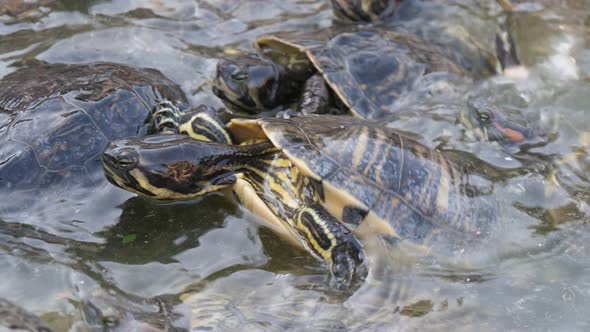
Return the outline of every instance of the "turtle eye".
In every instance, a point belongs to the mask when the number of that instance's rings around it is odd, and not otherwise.
[[[117,165],[121,168],[126,169],[130,169],[134,167],[137,163],[137,159],[138,159],[137,155],[133,150],[129,149],[123,149],[117,154],[116,159]]]
[[[248,79],[248,73],[237,66],[233,66],[230,76],[232,80],[241,81]]]
[[[490,111],[488,110],[479,110],[475,113],[477,113],[478,120],[483,124],[487,124],[491,122],[492,120],[492,115]]]

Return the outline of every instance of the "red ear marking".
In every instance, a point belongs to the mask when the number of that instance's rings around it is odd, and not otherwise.
[[[525,138],[523,134],[517,131],[507,128],[501,127],[499,124],[495,123],[495,127],[513,142],[520,142],[524,140]]]

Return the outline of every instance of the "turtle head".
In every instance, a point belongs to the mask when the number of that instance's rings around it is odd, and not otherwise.
[[[403,0],[331,0],[333,9],[335,16],[342,20],[358,22],[358,21],[365,22],[369,22],[380,21],[392,16]]]
[[[243,55],[236,58],[220,60],[217,65],[216,77],[213,82],[213,90],[214,94],[223,100],[229,106],[238,110],[245,111],[249,113],[256,113],[273,108],[284,103],[288,93],[285,93],[284,86],[288,80],[285,76],[285,71],[283,67],[270,61],[254,55]]]
[[[463,114],[463,121],[466,126],[472,129],[480,138],[491,141],[495,141],[505,147],[510,147],[519,146],[532,140],[538,136],[538,130],[527,125],[527,121],[517,114],[510,113],[506,110],[503,110],[485,98],[470,98],[468,101],[468,106],[465,114]]]
[[[179,199],[189,199],[230,186],[235,182],[234,168],[230,167],[235,152],[232,146],[196,140],[185,136],[175,135],[147,136],[141,139],[129,139],[114,141],[102,155],[102,164],[105,175],[111,183],[123,189],[154,199],[164,200]]]

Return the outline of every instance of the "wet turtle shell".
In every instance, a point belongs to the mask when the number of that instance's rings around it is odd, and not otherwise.
[[[382,28],[352,29],[346,26],[346,30],[334,28],[302,33],[291,33],[263,36],[256,40],[255,46],[260,53],[274,61],[286,66],[295,73],[294,78],[309,76],[313,72],[318,70],[339,100],[357,116],[369,119],[378,119],[394,111],[405,95],[412,90],[419,80],[431,73],[440,72],[448,74],[478,78],[490,75],[495,72],[496,62],[495,56],[461,36],[456,38],[452,36],[437,36],[437,41],[431,41],[408,32],[387,30]]]
[[[463,170],[436,151],[429,149],[389,128],[355,118],[323,115],[319,116],[304,116],[291,119],[265,118],[254,120],[232,120],[227,126],[239,142],[251,139],[268,139],[283,151],[302,173],[318,182],[323,196],[323,204],[330,213],[349,227],[361,238],[376,234],[383,235],[387,238],[408,240],[412,243],[429,247],[433,240],[448,253],[454,253],[459,249],[475,244],[480,239],[489,235],[496,218],[496,206],[493,197],[477,196],[469,190],[469,176]]]
[[[156,70],[135,68],[111,63],[100,63],[76,65],[54,64],[33,61],[0,80],[0,189],[29,190],[60,184],[89,185],[103,180],[100,170],[100,154],[111,140],[141,135],[146,129],[146,121],[159,100],[167,99],[179,105],[186,105],[186,98],[179,87]]]

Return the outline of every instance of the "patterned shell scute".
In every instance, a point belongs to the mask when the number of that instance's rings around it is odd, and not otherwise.
[[[260,123],[270,140],[281,148],[293,160],[307,167],[312,175],[337,189],[354,197],[361,208],[366,208],[385,221],[402,237],[420,243],[434,239],[451,238],[463,243],[469,241],[476,235],[486,233],[495,219],[495,209],[482,197],[472,197],[466,194],[463,188],[468,182],[467,175],[437,152],[427,148],[389,128],[358,119],[357,118],[325,116],[303,116],[288,120],[262,119]],[[285,136],[298,135],[301,139],[308,140],[305,144],[291,146]],[[327,162],[339,168],[327,174],[321,166]]]
[[[19,69],[0,80],[0,189],[30,190],[59,183],[64,187],[71,185],[89,184],[101,181],[99,155],[111,140],[144,134],[147,120],[158,99],[167,99],[182,107],[188,102],[180,88],[157,71],[107,63],[98,63],[79,65],[49,64],[38,61],[28,61]]]
[[[86,160],[86,155],[97,155],[107,143],[107,139],[99,130],[90,117],[81,110],[60,99],[56,98],[44,101],[35,108],[19,115],[9,128],[9,140],[28,145],[36,154],[36,158],[40,166],[50,171],[58,170],[66,167],[75,165],[82,166]],[[71,144],[71,134],[75,133],[76,144]]]
[[[366,118],[377,118],[386,111],[390,110],[395,103],[403,94],[408,92],[427,69],[427,65],[415,61],[409,54],[409,49],[403,45],[384,39],[382,35],[374,32],[356,32],[338,35],[327,43],[325,47],[309,50],[314,62],[320,67],[323,74],[332,87],[336,87],[339,94],[350,109]]]
[[[323,158],[320,151],[313,146],[310,140],[300,129],[289,124],[289,120],[273,119],[275,121],[269,122],[262,122],[262,127],[266,133],[281,133],[273,136],[277,138],[272,142],[280,148],[287,147],[294,158],[302,160],[308,165],[314,175],[319,179],[329,178],[340,170],[340,164],[336,161],[329,158]]]

